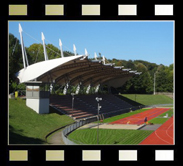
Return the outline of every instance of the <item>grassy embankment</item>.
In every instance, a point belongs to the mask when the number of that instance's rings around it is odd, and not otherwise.
[[[139,94],[123,94],[121,95],[119,95],[119,97],[121,96],[124,100],[126,97],[126,100],[128,100],[134,103],[134,105],[151,105],[166,104],[172,104],[173,107],[173,99],[165,95],[155,95]]]
[[[9,144],[44,144],[46,143],[45,139],[46,135],[53,131],[54,130],[63,126],[70,124],[74,122],[72,119],[65,115],[60,115],[55,113],[45,114],[38,114],[34,111],[28,107],[26,105],[26,101],[18,98],[17,100],[13,99],[9,99]]]

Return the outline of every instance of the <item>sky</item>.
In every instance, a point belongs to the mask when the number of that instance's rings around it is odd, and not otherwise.
[[[9,21],[9,33],[11,33],[20,40],[20,37],[18,27],[19,23],[21,24],[23,31],[24,46],[28,47],[34,43],[42,43],[41,36],[41,32],[43,32],[46,39],[45,42],[47,44],[52,44],[59,48],[59,39],[61,39],[63,46],[63,51],[69,51],[73,52],[73,44],[75,44],[78,54],[84,54],[86,48],[90,58],[94,58],[94,52],[103,55],[108,59],[135,60],[144,60],[152,63],[161,64],[168,66],[174,62],[174,21]]]

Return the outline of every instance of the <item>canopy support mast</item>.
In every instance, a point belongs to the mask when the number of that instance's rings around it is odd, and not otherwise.
[[[20,39],[21,43],[22,55],[24,68],[26,68],[26,63],[28,67],[29,65],[28,60],[26,52],[24,45],[22,33],[23,30],[20,24],[19,23],[19,27]],[[26,62],[25,63],[25,61],[26,61]]]
[[[45,38],[43,32],[41,34],[43,43],[43,47],[44,53],[45,61],[49,59],[48,58],[45,44]]]

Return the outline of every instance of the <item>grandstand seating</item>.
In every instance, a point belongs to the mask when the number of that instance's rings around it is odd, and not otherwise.
[[[107,94],[109,95],[75,95],[74,98],[74,108],[72,111],[72,96],[70,95],[58,96],[60,95],[52,95],[50,98],[50,104],[51,106],[56,108],[60,110],[59,111],[70,116],[75,119],[79,119],[93,116],[97,115],[97,106],[96,97],[101,97],[102,99],[102,101],[100,101],[100,105],[103,107],[100,109],[100,114],[108,113],[109,112],[118,110],[132,107],[130,104],[122,100],[116,96],[111,94]]]

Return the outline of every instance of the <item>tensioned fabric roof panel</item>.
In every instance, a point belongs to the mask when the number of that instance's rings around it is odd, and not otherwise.
[[[53,82],[60,84],[64,84],[64,85],[68,82],[72,85],[76,85],[80,83],[80,82],[84,85],[86,86],[90,84],[94,86],[101,83],[105,83],[111,86],[115,87],[119,87],[123,85],[128,79],[132,77],[135,73],[131,73],[127,70],[122,70],[121,67],[114,67],[113,64],[105,64],[104,65],[102,61],[93,61],[88,59],[87,56],[83,55],[76,55],[78,56],[73,56],[60,58],[39,62],[26,67],[25,69],[20,70],[17,74],[17,78],[19,78],[20,83],[24,83],[30,81],[36,80],[37,81],[48,82],[52,83]]]
[[[23,83],[32,80],[36,79],[46,73],[60,66],[73,60],[79,59],[84,56],[83,55],[79,55],[77,56],[73,56],[61,58],[53,59],[40,62],[36,63],[26,67],[26,68],[21,69],[18,73],[16,73],[17,78],[19,78],[20,83]]]

